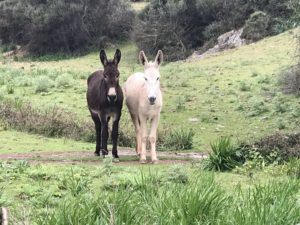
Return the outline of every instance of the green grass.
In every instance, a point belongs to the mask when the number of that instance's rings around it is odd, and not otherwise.
[[[28,134],[22,132],[10,131],[0,131],[0,153],[20,153],[39,152],[43,151],[47,152],[52,151],[50,152],[71,151],[85,151],[94,152],[94,144],[76,141],[68,139],[46,138],[46,137]]]
[[[278,76],[284,70],[295,64],[295,38],[294,33],[298,30],[293,30],[240,48],[226,51],[217,56],[211,57],[198,61],[185,61],[173,63],[164,63],[161,68],[162,86],[164,101],[159,130],[163,135],[166,131],[179,130],[184,126],[185,131],[191,130],[194,132],[193,143],[193,149],[199,151],[206,151],[210,149],[209,144],[220,136],[228,136],[241,141],[248,141],[262,137],[280,130],[287,131],[294,131],[298,129],[299,117],[295,110],[298,106],[298,97],[290,95],[282,95],[278,83]],[[55,61],[13,61],[4,59],[0,65],[0,98],[11,98],[30,102],[36,107],[42,108],[54,105],[75,113],[82,120],[91,121],[86,104],[86,79],[89,74],[101,67],[99,60],[98,51],[85,56]],[[121,86],[130,74],[143,69],[138,63],[138,54],[137,47],[130,43],[123,43],[113,48],[107,50],[108,58],[112,57],[116,48],[120,48],[122,52],[122,57],[120,65],[121,77]],[[53,87],[47,87],[47,92],[36,92],[38,83],[41,76],[48,76],[53,82]],[[121,121],[121,128],[134,131],[125,105]],[[58,84],[61,77],[69,77],[66,86]],[[13,87],[13,93],[8,94],[8,90]]]
[[[13,225],[27,220],[30,224],[83,224],[82,220],[86,224],[111,224],[112,219],[118,224],[237,224],[297,224],[300,219],[298,198],[299,192],[299,181],[282,174],[273,175],[266,171],[255,172],[252,176],[230,173],[220,173],[204,172],[196,166],[186,165],[169,166],[163,165],[154,166],[148,165],[139,167],[131,166],[122,167],[107,161],[101,165],[85,165],[81,166],[67,165],[46,165],[42,163],[35,165],[29,165],[24,161],[0,162],[0,202],[10,208],[10,220]]]

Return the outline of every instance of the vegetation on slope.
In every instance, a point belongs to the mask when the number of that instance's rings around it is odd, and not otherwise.
[[[198,48],[206,49],[213,46],[216,42],[218,36],[233,29],[238,29],[245,27],[241,36],[249,41],[256,41],[264,37],[280,33],[297,25],[300,21],[298,17],[300,5],[298,0],[273,0],[269,1],[263,0],[259,1],[229,0],[224,1],[220,0],[154,0],[138,15],[138,19],[134,27],[134,38],[139,48],[154,56],[159,48],[165,52],[165,59],[173,61],[185,58],[190,55],[192,51]]]
[[[208,151],[210,142],[214,140],[219,136],[231,136],[241,141],[249,141],[279,131],[293,131],[297,130],[300,114],[298,108],[298,96],[283,94],[281,86],[278,82],[280,72],[294,65],[295,47],[295,36],[297,29],[241,48],[227,51],[217,56],[198,61],[181,62],[164,64],[161,68],[161,80],[164,97],[164,103],[159,130],[159,137],[162,138],[160,148],[166,148],[173,150],[174,146],[164,146],[166,138],[174,131],[193,132],[193,149]],[[33,107],[41,110],[55,106],[76,115],[79,120],[91,122],[86,105],[85,93],[86,89],[86,79],[89,74],[101,66],[96,52],[83,57],[67,59],[58,61],[12,61],[3,58],[0,70],[0,99],[9,99],[16,102],[30,102]],[[131,73],[143,70],[142,66],[137,63],[137,48],[129,43],[118,46],[122,51],[123,56],[120,64],[121,78],[121,86]],[[133,128],[125,106],[121,122],[121,129],[133,142],[134,138]],[[112,56],[114,49],[110,49],[107,54]],[[45,91],[39,85],[47,85]],[[40,80],[47,79],[47,83]]]

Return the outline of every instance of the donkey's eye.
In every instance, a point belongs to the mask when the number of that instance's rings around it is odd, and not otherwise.
[[[107,75],[104,75],[104,78],[107,79]]]
[[[157,82],[159,79],[159,77],[157,77]]]
[[[149,80],[145,77],[145,79],[144,77],[145,81]]]

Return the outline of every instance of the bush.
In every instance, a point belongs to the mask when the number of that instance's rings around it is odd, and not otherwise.
[[[188,181],[188,177],[186,169],[183,166],[179,165],[175,165],[171,167],[170,167],[167,172],[163,175],[162,180],[163,183],[167,182],[180,183],[187,183]]]
[[[55,106],[48,107],[44,109],[35,108],[29,103],[24,103],[20,101],[5,100],[5,101],[0,102],[0,130],[2,124],[3,129],[12,128],[22,131],[39,134],[49,137],[63,137],[90,142],[94,142],[96,141],[94,126],[91,120],[88,122],[78,120],[77,116],[71,112],[69,112]],[[128,147],[133,147],[135,142],[134,136],[130,135],[132,130],[128,130],[119,130],[119,140],[118,145]]]
[[[89,124],[81,123],[77,121],[75,115],[70,112],[67,112],[57,107],[50,107],[43,110],[34,109],[30,103],[7,101],[0,102],[0,120],[6,123],[11,127],[18,130],[25,131],[33,133],[41,134],[50,137],[67,137],[71,138],[84,140],[87,135],[93,136],[94,130],[93,125]]]
[[[93,46],[103,46],[112,41],[119,40],[128,37],[133,21],[134,15],[129,6],[125,0],[78,0],[74,1],[64,0],[55,0],[51,1],[37,0],[4,0],[0,2],[0,13],[2,16],[0,23],[0,38],[4,44],[11,43],[15,43],[28,46],[28,49],[31,53],[39,55],[49,53],[81,53]]]
[[[185,150],[192,149],[193,141],[193,137],[195,133],[191,130],[185,130],[182,128],[180,129],[176,129],[172,130],[165,135],[167,135],[164,141],[165,143],[165,147],[172,150]]]
[[[237,166],[239,166],[245,162],[245,159],[240,150],[231,143],[231,139],[228,137],[221,137],[216,141],[212,143],[211,142],[211,146],[212,152],[209,153],[209,156],[205,163],[205,169],[211,170],[222,171],[230,170],[236,167]]]
[[[36,83],[35,89],[35,93],[48,92],[50,88],[54,87],[54,84],[52,80],[46,76],[41,76],[37,78]]]
[[[257,41],[265,37],[269,34],[268,30],[270,25],[270,16],[265,13],[261,11],[256,11],[250,15],[250,17],[246,22],[243,30],[242,37],[248,40],[255,41]]]
[[[283,93],[288,94],[294,94],[298,96],[300,96],[300,64],[290,70],[282,73],[279,79],[279,82],[281,86]]]
[[[205,23],[201,17],[201,13],[197,12],[196,1],[194,0],[180,1],[173,0],[169,1],[165,1],[153,0],[140,15],[134,30],[134,38],[139,48],[144,50],[147,54],[154,55],[160,48],[164,53],[164,58],[168,61],[183,59],[191,53],[191,49],[204,43],[201,32],[204,28]],[[189,27],[185,25],[189,23]]]
[[[229,0],[225,1],[221,0],[172,0],[168,1],[156,0],[152,0],[145,10],[139,14],[138,19],[134,27],[134,38],[139,48],[150,54],[155,55],[158,49],[163,50],[166,60],[175,60],[182,59],[189,55],[193,49],[198,48],[204,45],[209,46],[213,45],[219,35],[234,29],[241,28],[246,22],[246,31],[244,32],[247,37],[256,40],[267,35],[278,33],[275,27],[284,27],[280,32],[293,27],[292,23],[285,23],[290,20],[297,12],[288,5],[288,0],[281,0],[261,1]]]
[[[55,81],[56,83],[56,87],[59,88],[66,88],[71,87],[74,82],[74,79],[70,76],[72,75],[67,74],[63,74],[59,76],[58,76]]]
[[[272,163],[275,161],[279,163],[282,163],[291,159],[291,158],[300,157],[300,150],[299,152],[300,144],[300,133],[290,134],[286,134],[276,133],[276,134],[265,137],[255,143],[251,146],[251,145],[244,149],[247,153],[250,150],[254,150],[260,153],[264,158],[267,163]]]
[[[288,175],[294,178],[299,179],[300,179],[300,162],[299,157],[298,159],[294,159],[290,161],[287,165],[287,175]]]

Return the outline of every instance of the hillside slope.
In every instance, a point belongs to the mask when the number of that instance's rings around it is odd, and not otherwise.
[[[299,100],[296,96],[282,94],[278,81],[279,75],[282,71],[294,65],[296,52],[295,34],[298,30],[293,30],[238,49],[234,49],[224,52],[219,55],[198,61],[186,61],[171,63],[166,63],[161,67],[162,87],[164,98],[164,105],[159,128],[161,134],[165,135],[175,130],[179,131],[192,129],[195,133],[194,140],[194,149],[206,151],[210,142],[221,136],[230,136],[240,141],[246,141],[264,136],[282,130],[286,132],[296,130],[299,124],[300,118]],[[35,61],[14,61],[10,59],[1,59],[0,68],[0,97],[5,98],[19,99],[32,102],[35,107],[43,108],[51,105],[55,105],[76,113],[80,119],[90,121],[85,98],[86,83],[85,79],[92,72],[101,66],[98,59],[98,51],[85,56],[66,60],[41,62]],[[122,84],[131,73],[142,70],[137,61],[138,50],[131,43],[118,46],[122,52],[122,59],[120,65]],[[42,76],[48,76],[53,84],[46,92],[37,92],[38,79]],[[126,107],[125,106],[120,129],[132,130],[129,135],[133,135],[133,128],[130,122]],[[68,86],[59,86],[59,77],[70,78]],[[112,57],[115,48],[108,50],[108,56]],[[0,131],[0,142],[4,135],[5,131]],[[28,80],[27,84],[20,83],[24,78]],[[13,93],[8,94],[8,88],[13,88]]]

